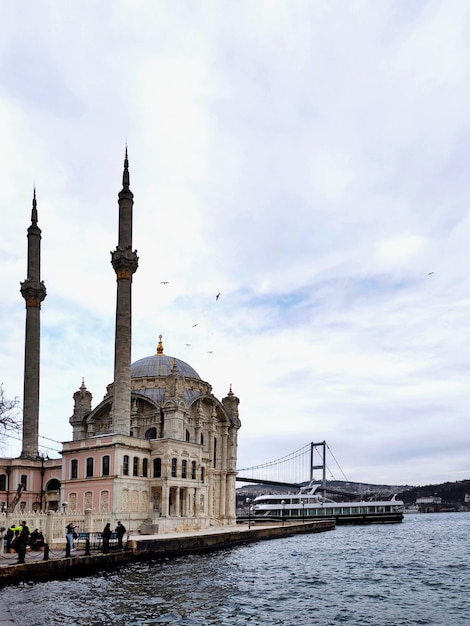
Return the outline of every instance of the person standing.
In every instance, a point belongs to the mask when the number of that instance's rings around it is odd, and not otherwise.
[[[6,533],[6,553],[9,554],[13,551],[12,543],[13,543],[15,536],[15,532],[16,528],[14,524],[8,528],[8,529]]]
[[[103,553],[105,553],[109,552],[109,543],[111,536],[112,532],[110,527],[110,523],[107,523],[104,528],[102,533],[103,545]]]
[[[27,545],[30,533],[29,528],[26,523],[26,521],[22,521],[21,526],[21,530],[18,535],[17,545],[18,559],[18,563],[25,563],[25,557]]]
[[[115,529],[115,532],[117,536],[118,549],[122,550],[123,546],[123,536],[126,532],[126,528],[119,520]]]
[[[74,550],[74,542],[75,530],[77,526],[72,522],[70,522],[66,527],[66,538],[69,548],[70,551]]]

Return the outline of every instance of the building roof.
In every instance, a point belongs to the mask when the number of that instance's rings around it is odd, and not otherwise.
[[[131,364],[131,378],[156,377],[167,377],[171,372],[175,363],[179,373],[186,378],[191,378],[201,380],[199,375],[190,365],[183,361],[174,357],[161,354],[145,357]]]

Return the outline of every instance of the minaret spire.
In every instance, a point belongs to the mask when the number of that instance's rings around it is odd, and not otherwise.
[[[128,154],[126,145],[124,164],[123,179],[123,188],[118,196],[119,214],[118,243],[116,250],[111,253],[111,262],[116,273],[117,284],[114,375],[112,418],[113,432],[130,436],[131,400],[131,342],[132,320],[132,277],[138,266],[138,260],[137,251],[132,251],[133,199],[133,195],[129,187],[129,177]]]
[[[41,230],[37,224],[38,220],[36,191],[34,187],[31,216],[31,224],[28,229],[27,233],[28,242],[27,279],[21,283],[21,294],[25,300],[26,308],[24,380],[23,415],[23,446],[21,458],[34,459],[38,457],[39,402],[40,370],[40,316],[41,302],[46,298],[46,288],[40,276],[41,236]]]
[[[128,160],[128,153],[127,146],[126,144],[125,153],[124,165],[123,178],[123,190],[129,190],[130,181],[129,177]]]

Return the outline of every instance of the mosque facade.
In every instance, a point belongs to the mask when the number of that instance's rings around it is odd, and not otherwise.
[[[35,192],[28,236],[28,276],[20,288],[26,304],[26,321],[22,451],[20,457],[0,459],[0,498],[3,510],[19,512],[62,510],[71,518],[89,511],[127,520],[128,528],[138,529],[140,525],[157,524],[160,531],[196,530],[214,525],[230,525],[235,523],[235,487],[238,431],[241,425],[238,412],[239,400],[230,389],[222,401],[216,398],[209,383],[204,381],[190,365],[179,359],[165,354],[161,335],[154,355],[131,362],[132,306],[132,278],[138,267],[138,256],[132,249],[133,195],[130,190],[128,159],[126,150],[122,189],[118,196],[119,214],[119,232],[117,248],[110,255],[117,283],[114,377],[102,401],[93,408],[91,394],[83,382],[74,395],[73,413],[69,420],[73,431],[72,440],[63,443],[61,459],[49,459],[39,454],[40,310],[47,293],[40,275],[40,244],[41,240]]]

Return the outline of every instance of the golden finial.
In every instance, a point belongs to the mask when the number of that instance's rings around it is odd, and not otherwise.
[[[157,347],[157,355],[162,355],[164,354],[164,350],[162,342],[162,336],[160,333],[159,337],[159,341]]]

